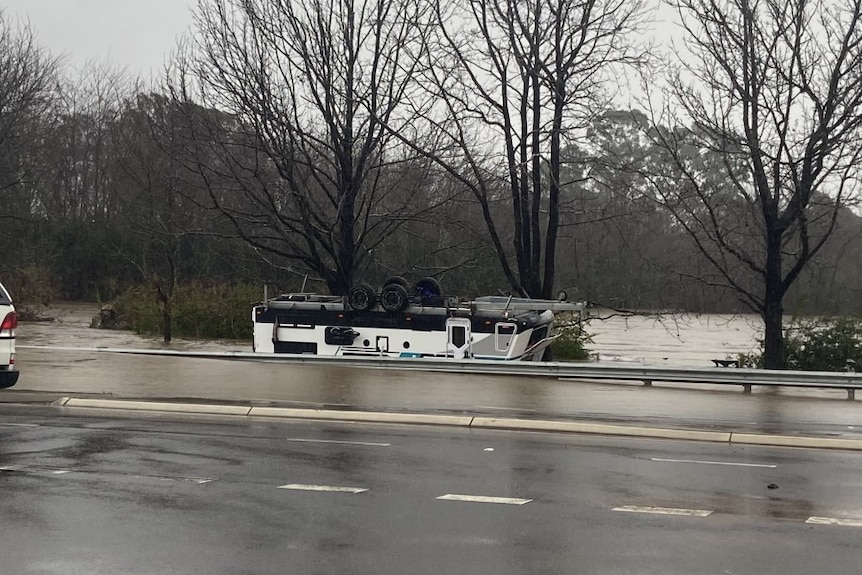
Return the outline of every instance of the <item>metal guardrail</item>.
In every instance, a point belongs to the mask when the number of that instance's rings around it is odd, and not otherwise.
[[[655,382],[732,385],[743,387],[745,392],[751,392],[752,386],[773,386],[846,390],[849,399],[855,399],[856,390],[862,389],[862,374],[850,373],[789,371],[785,370],[765,370],[723,367],[701,368],[684,368],[614,365],[589,363],[498,361],[492,360],[462,360],[430,358],[391,358],[376,356],[335,357],[307,355],[269,354],[250,352],[206,352],[146,349],[92,347],[17,346],[22,349],[39,349],[57,351],[98,352],[271,362],[281,362],[304,365],[322,365],[381,369],[412,370],[457,373],[544,377],[551,378],[638,381],[650,386]]]

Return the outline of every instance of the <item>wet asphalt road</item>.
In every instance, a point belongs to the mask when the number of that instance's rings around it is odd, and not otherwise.
[[[0,393],[0,574],[474,573],[726,574],[858,573],[858,546],[862,517],[862,454],[663,441],[416,427],[287,422],[259,419],[101,413],[13,403],[48,401],[60,395],[90,395],[417,412],[440,412],[644,423],[657,426],[854,437],[862,430],[862,403],[846,401],[843,393],[759,391],[749,396],[730,388],[644,387],[622,384],[287,366],[257,363],[19,349],[22,376],[16,388]],[[143,346],[134,334],[93,332],[77,324],[22,327],[19,344]],[[437,499],[445,495],[507,498],[497,503]]]
[[[0,569],[10,574],[350,574],[461,573],[496,575],[532,573],[639,574],[858,574],[860,526],[808,524],[812,517],[828,520],[862,518],[862,454],[695,443],[418,427],[284,422],[261,419],[149,415],[118,418],[56,408],[5,405],[0,410]],[[496,503],[438,499],[446,495],[506,498]]]

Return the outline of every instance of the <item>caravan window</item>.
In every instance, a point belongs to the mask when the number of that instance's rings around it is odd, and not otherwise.
[[[500,322],[495,325],[495,341],[496,351],[501,352],[506,352],[511,344],[513,338],[517,330],[516,325],[512,323]]]
[[[466,328],[463,326],[452,326],[451,331],[451,343],[457,348],[463,347],[466,343]]]

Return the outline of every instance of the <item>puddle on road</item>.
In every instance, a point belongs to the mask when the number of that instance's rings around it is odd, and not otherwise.
[[[706,504],[717,513],[779,519],[805,520],[816,512],[816,506],[809,500],[786,498],[778,496],[756,495],[744,495],[729,493],[718,493],[706,498]],[[765,493],[767,488],[764,483],[763,489]]]

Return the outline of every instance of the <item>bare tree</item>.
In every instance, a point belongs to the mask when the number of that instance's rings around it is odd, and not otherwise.
[[[427,202],[416,208],[411,195],[429,193],[429,179],[403,177],[411,171],[427,172],[427,162],[400,144],[384,126],[409,134],[411,117],[402,103],[413,86],[413,54],[422,30],[418,0],[316,0],[276,2],[265,0],[215,0],[198,4],[196,37],[173,86],[178,97],[223,113],[208,116],[220,124],[205,134],[198,120],[196,135],[208,144],[196,144],[209,156],[196,167],[210,187],[212,202],[230,218],[240,235],[263,256],[289,262],[300,271],[322,279],[332,293],[345,294],[370,260],[370,255],[396,228],[428,211]]]
[[[115,209],[116,190],[113,185],[112,160],[117,151],[111,136],[120,116],[123,100],[130,92],[129,82],[121,71],[107,63],[90,62],[84,67],[76,78],[66,79],[60,84],[48,132],[43,143],[42,166],[35,207],[49,220],[76,223],[104,222]]]
[[[467,1],[436,1],[436,34],[428,40],[429,60],[424,80],[434,102],[417,106],[427,119],[437,147],[424,150],[472,192],[482,208],[484,220],[505,276],[517,294],[535,297],[550,297],[554,289],[557,239],[560,220],[560,196],[563,159],[560,151],[582,134],[587,119],[607,104],[609,80],[624,66],[639,63],[645,54],[634,47],[630,34],[639,28],[645,14],[645,3],[639,0],[473,0]],[[508,204],[511,217],[495,217],[495,204]],[[505,239],[511,233],[513,251]]]
[[[117,199],[123,189],[116,182],[116,144],[113,135],[128,84],[120,71],[105,63],[90,63],[74,75],[65,76],[57,86],[56,97],[50,112],[42,123],[42,134],[28,139],[36,151],[29,154],[35,166],[30,200],[31,209],[36,222],[33,235],[38,241],[29,240],[39,251],[38,265],[49,267],[60,281],[63,296],[73,298],[87,298],[103,292],[111,282],[107,281],[102,270],[110,269],[119,275],[106,233],[117,214]]]
[[[30,159],[33,154],[33,148],[39,140],[38,133],[49,112],[57,81],[57,61],[37,45],[35,35],[29,26],[13,22],[0,9],[0,199],[0,219],[29,217],[30,203],[26,197],[17,202],[13,190],[23,195],[22,184],[32,178]]]
[[[765,322],[764,367],[783,367],[782,319],[786,294],[805,266],[823,247],[834,230],[838,213],[856,198],[862,149],[862,0],[674,0],[669,3],[678,10],[686,41],[669,81],[668,101],[658,122],[670,127],[651,132],[663,153],[656,157],[653,183],[658,196],[717,271],[716,281],[734,290],[743,302],[759,313]]]
[[[680,180],[661,147],[653,143],[656,135],[648,115],[636,110],[614,110],[597,117],[590,127],[585,147],[581,152],[589,176],[583,191],[589,199],[578,212],[582,223],[578,223],[580,244],[585,245],[584,254],[576,254],[585,262],[592,262],[594,267],[581,275],[576,285],[585,287],[599,283],[598,296],[614,308],[646,309],[689,312],[704,311],[738,311],[739,303],[730,292],[713,283],[714,270],[694,244],[677,218],[667,208],[677,207],[657,202],[653,187],[661,185],[663,189],[678,190]],[[692,147],[681,152],[701,156],[701,151]],[[715,177],[710,173],[714,185],[724,180],[721,176]],[[705,163],[717,163],[706,154]]]
[[[196,266],[204,267],[206,258],[197,249],[196,239],[219,233],[219,216],[205,208],[192,172],[188,168],[187,148],[184,143],[188,138],[185,112],[169,95],[140,93],[126,100],[121,119],[115,129],[118,147],[117,165],[119,173],[116,183],[125,192],[118,201],[125,230],[117,248],[134,267],[155,296],[161,311],[161,325],[164,342],[170,342],[173,336],[174,314],[177,292],[181,282],[192,277]]]

